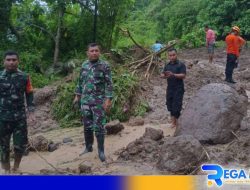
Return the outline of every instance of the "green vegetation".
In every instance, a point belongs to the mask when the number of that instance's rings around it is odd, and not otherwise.
[[[109,119],[118,119],[121,121],[126,121],[133,113],[133,106],[132,102],[134,102],[135,94],[136,90],[138,86],[138,79],[129,72],[126,68],[122,67],[118,67],[115,69],[113,69],[112,75],[113,79],[114,95],[112,102],[112,107],[110,117]]]
[[[157,0],[150,1],[146,0],[136,0],[133,9],[123,25],[123,27],[128,28],[138,42],[148,47],[156,40],[160,40],[161,42],[165,43],[171,40],[178,39],[180,40],[179,46],[182,48],[189,48],[198,47],[204,44],[205,35],[204,30],[204,26],[207,25],[216,31],[218,40],[223,40],[228,32],[230,32],[231,26],[238,25],[242,30],[241,34],[246,38],[250,38],[250,2],[246,0],[238,1],[240,0],[229,0],[225,1],[219,0]],[[121,36],[117,44],[118,47],[123,46],[125,44],[131,44],[131,40],[124,36]]]
[[[75,88],[76,86],[76,81],[71,82],[73,83],[69,83],[61,85],[58,89],[57,96],[56,100],[53,102],[52,107],[53,116],[58,120],[61,127],[76,127],[81,126],[81,120],[80,122],[81,115],[79,111],[79,108],[75,108],[72,103],[73,101]]]
[[[135,99],[135,93],[138,86],[138,79],[134,76],[125,68],[120,66],[112,69],[113,84],[114,88],[114,95],[112,103],[111,113],[107,120],[118,119],[121,121],[127,120],[130,116],[134,114],[133,110],[136,109],[136,115],[143,115],[146,111],[145,109],[147,104],[140,102],[134,105],[130,102],[135,102],[134,97]],[[77,108],[73,107],[72,103],[76,86],[77,80],[74,80],[73,82],[61,85],[58,89],[57,96],[56,100],[53,102],[52,109],[54,117],[59,121],[61,127],[68,127],[81,126],[80,121],[80,113]]]
[[[224,40],[232,25],[238,25],[241,29],[243,37],[250,38],[250,2],[247,0],[228,0],[224,1],[220,0],[0,0],[0,41],[1,45],[0,50],[0,54],[9,49],[17,50],[20,54],[21,61],[20,68],[24,71],[30,73],[34,87],[42,87],[57,79],[66,75],[70,72],[58,72],[58,66],[65,69],[65,65],[71,60],[75,59],[82,60],[85,58],[85,51],[88,43],[95,41],[102,45],[103,52],[108,52],[112,49],[122,54],[135,44],[125,34],[121,32],[120,28],[129,30],[136,42],[148,48],[157,40],[166,43],[171,40],[178,39],[178,48],[192,48],[204,45],[205,38],[204,25],[208,25],[217,32],[217,40]],[[118,65],[114,62],[112,66],[114,86],[114,97],[112,109],[109,119],[119,119],[123,121],[127,120],[130,115],[143,115],[149,107],[144,100],[135,100],[135,95],[138,84],[138,79],[128,71],[124,65]],[[66,84],[62,84],[58,91],[58,97],[53,106],[53,112],[56,119],[58,119],[63,127],[79,125],[79,112],[72,110],[72,102],[76,81]],[[219,42],[217,46],[223,46],[224,42]],[[130,59],[130,55],[126,55],[126,61]]]

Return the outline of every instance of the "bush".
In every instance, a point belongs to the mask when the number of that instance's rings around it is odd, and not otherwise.
[[[136,105],[134,113],[134,116],[144,116],[145,114],[149,109],[149,104],[144,100],[140,100],[138,104]]]
[[[186,34],[181,37],[180,43],[180,47],[183,48],[196,48],[201,46],[205,44],[205,40],[204,42],[205,36],[205,31],[204,33],[203,29],[197,29],[195,30],[190,33]]]
[[[61,127],[77,127],[81,126],[81,122],[80,121],[81,115],[79,111],[79,110],[73,108],[73,103],[74,93],[76,86],[76,82],[74,82],[70,83],[64,84],[58,87],[57,97],[53,103],[52,106],[52,112],[54,117],[59,123]]]
[[[125,121],[132,115],[134,115],[134,109],[132,105],[138,83],[138,79],[130,73],[126,68],[119,66],[115,67],[117,68],[112,68],[113,90],[114,93],[113,96],[111,112],[107,119],[110,120],[118,119],[121,121]],[[73,82],[61,85],[58,89],[57,96],[56,100],[53,102],[52,109],[53,115],[59,122],[61,127],[68,127],[81,126],[80,119],[81,115],[79,111],[74,110],[72,103],[74,97],[74,93],[76,86],[76,80]],[[143,103],[140,103],[137,112],[138,115],[142,115],[144,111]]]
[[[41,88],[49,84],[50,80],[51,79],[49,79],[45,76],[41,74],[32,72],[30,73],[29,74],[31,78],[31,80],[33,87],[37,88]]]
[[[138,78],[130,73],[126,68],[122,67],[117,67],[119,68],[113,69],[112,75],[113,81],[114,93],[112,103],[111,115],[110,115],[109,119],[113,120],[115,119],[119,119],[120,121],[124,121],[128,120],[131,115],[133,115],[133,108],[132,104],[138,84]]]

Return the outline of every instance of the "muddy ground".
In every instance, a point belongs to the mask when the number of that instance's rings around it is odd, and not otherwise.
[[[124,124],[125,129],[116,135],[110,135],[106,137],[105,148],[107,160],[104,164],[98,160],[96,142],[95,140],[93,152],[80,157],[79,154],[84,149],[83,127],[67,129],[59,128],[58,124],[52,117],[50,111],[51,101],[48,101],[44,104],[39,104],[35,113],[37,121],[30,129],[30,139],[34,139],[36,136],[41,135],[54,142],[59,144],[59,148],[52,152],[31,152],[23,158],[20,169],[25,174],[41,174],[58,173],[62,170],[64,174],[79,173],[78,167],[82,162],[91,168],[90,174],[115,174],[128,175],[165,174],[156,169],[154,162],[138,162],[129,160],[125,161],[121,159],[117,159],[124,148],[130,143],[141,137],[144,133],[146,128],[149,127],[156,129],[160,129],[164,132],[164,136],[172,136],[174,133],[174,129],[170,128],[169,119],[169,114],[166,109],[165,103],[166,81],[162,79],[156,74],[151,78],[150,82],[146,82],[142,77],[141,81],[142,89],[141,96],[147,100],[152,110],[144,116],[145,125],[139,126],[131,126],[127,123]],[[214,82],[224,83],[224,72],[226,60],[226,53],[223,48],[217,48],[215,55],[215,64],[208,64],[206,49],[204,48],[185,50],[179,52],[179,58],[185,62],[189,69],[187,71],[187,77],[185,80],[185,91],[183,110],[186,104],[196,91],[204,85]],[[250,49],[244,49],[241,56],[239,66],[235,71],[235,79],[238,83],[236,84],[243,86],[247,91],[249,98],[250,96]],[[226,145],[219,145],[211,150],[211,157],[215,159],[224,152]],[[234,141],[230,147],[232,152],[236,151],[240,147],[244,147],[244,142]],[[240,131],[236,134],[242,139],[250,137],[250,130],[246,129],[244,132]],[[228,164],[240,165],[246,163],[241,161],[240,157],[237,162],[228,162]],[[47,87],[49,92],[53,91],[51,95],[45,99],[51,100],[54,90]],[[70,138],[72,142],[63,143],[64,138]],[[248,108],[248,115],[250,118],[250,108]],[[241,156],[244,160],[244,155]]]

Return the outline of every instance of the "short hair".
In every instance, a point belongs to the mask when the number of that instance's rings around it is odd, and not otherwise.
[[[208,29],[210,27],[207,25],[205,25],[204,28]]]
[[[168,53],[174,51],[175,51],[176,54],[177,52],[178,51],[174,48],[171,48],[167,50]]]
[[[100,45],[97,43],[89,43],[87,47],[87,49],[91,48],[92,47],[96,47],[97,46],[100,50]]]
[[[155,43],[160,43],[159,40],[156,40]]]
[[[8,56],[16,55],[19,60],[19,54],[15,51],[11,50],[7,50],[4,54],[4,59]]]

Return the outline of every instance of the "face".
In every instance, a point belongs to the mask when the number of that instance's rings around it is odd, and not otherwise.
[[[5,69],[9,71],[13,71],[17,70],[19,62],[19,60],[17,56],[18,55],[7,55],[4,60],[4,65]]]
[[[235,30],[233,31],[235,35],[239,35],[239,32]]]
[[[87,54],[89,61],[97,61],[99,59],[100,55],[100,50],[98,46],[93,46],[95,47],[89,47],[89,50],[88,48]]]
[[[172,51],[168,52],[168,57],[171,62],[173,62],[177,60],[177,53],[175,51]]]

